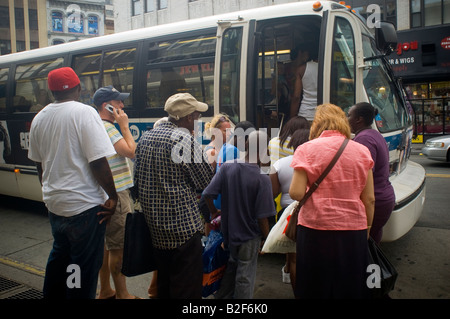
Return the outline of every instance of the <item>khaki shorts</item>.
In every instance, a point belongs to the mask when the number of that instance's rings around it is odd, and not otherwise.
[[[130,191],[128,189],[123,191],[118,192],[118,201],[115,213],[112,216],[106,228],[105,239],[105,245],[107,250],[123,249],[124,245],[125,222],[127,213],[133,212],[132,206],[132,200],[130,195]]]

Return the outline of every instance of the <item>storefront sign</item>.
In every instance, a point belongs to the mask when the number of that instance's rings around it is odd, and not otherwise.
[[[394,51],[387,57],[391,65],[395,75],[409,80],[412,79],[422,80],[426,78],[442,78],[447,77],[450,72],[450,26],[440,26],[427,28],[397,31],[398,43]]]
[[[450,37],[445,37],[447,38],[442,39],[441,43],[441,47],[447,50],[450,50]]]
[[[415,41],[408,42],[402,43],[398,43],[396,53],[397,51],[397,55],[401,55],[404,51],[415,50],[419,49],[418,48],[418,42],[417,40]]]

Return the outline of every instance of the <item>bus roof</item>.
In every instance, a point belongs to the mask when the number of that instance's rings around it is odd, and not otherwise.
[[[342,9],[346,9],[345,7],[333,1],[325,1],[321,1],[323,8],[318,11],[313,11],[313,4],[317,1],[311,1],[291,3],[263,7],[241,11],[232,12],[224,14],[165,24],[138,29],[97,37],[46,47],[0,56],[0,64],[8,64],[23,60],[31,60],[45,56],[64,54],[88,48],[92,48],[142,40],[152,37],[156,37],[164,35],[215,27],[218,21],[236,21],[240,18],[247,20],[263,20],[273,18],[289,16],[297,14],[322,15],[323,11],[337,8]]]

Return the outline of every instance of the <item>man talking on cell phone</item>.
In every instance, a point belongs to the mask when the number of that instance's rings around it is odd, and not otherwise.
[[[133,187],[133,180],[131,170],[127,158],[134,159],[135,156],[136,144],[129,128],[129,122],[127,114],[124,111],[124,100],[129,97],[130,93],[121,93],[111,85],[98,89],[94,94],[93,99],[111,142],[117,154],[107,158],[112,172],[118,196],[118,202],[116,211],[106,229],[103,265],[100,271],[100,286],[99,299],[134,299],[138,298],[128,293],[126,282],[126,278],[121,272],[123,256],[125,225],[127,214],[134,211],[133,202],[130,195],[130,188]],[[110,273],[113,280],[115,289],[112,289],[110,282]],[[119,130],[114,124],[115,121],[119,127]]]

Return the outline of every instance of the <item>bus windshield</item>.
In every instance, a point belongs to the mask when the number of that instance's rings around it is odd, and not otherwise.
[[[382,58],[377,58],[365,62],[366,67],[363,73],[363,82],[369,101],[374,107],[378,109],[378,114],[376,117],[376,124],[381,133],[402,129],[406,126],[408,117],[406,111],[402,105],[402,101],[395,86],[395,81],[390,74]],[[363,34],[363,47],[364,57],[368,58],[376,56],[380,54],[376,48],[373,38]]]

